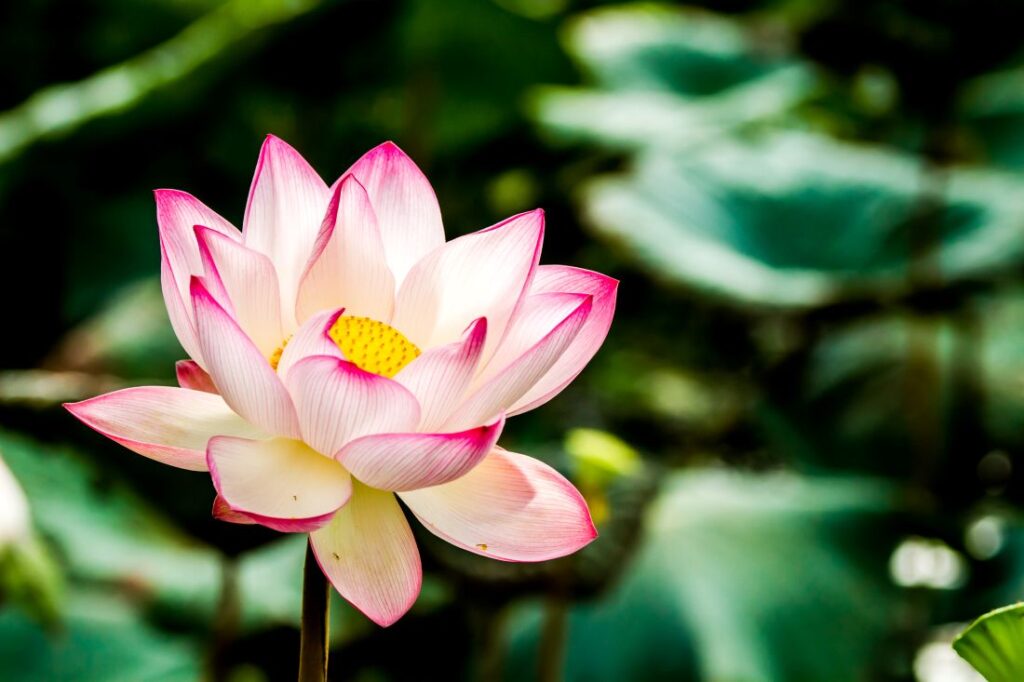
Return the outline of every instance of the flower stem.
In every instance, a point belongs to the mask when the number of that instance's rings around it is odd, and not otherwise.
[[[327,679],[329,622],[328,624],[330,586],[313,553],[311,544],[307,544],[303,581],[302,614],[299,671],[298,682],[323,682]]]

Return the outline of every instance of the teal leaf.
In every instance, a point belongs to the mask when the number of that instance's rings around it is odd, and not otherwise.
[[[586,220],[601,236],[623,246],[632,257],[662,279],[738,303],[780,307],[810,307],[863,296],[894,297],[911,291],[911,270],[943,282],[1004,272],[1024,258],[1024,243],[1019,238],[1019,217],[1024,214],[1024,185],[1014,176],[980,170],[950,170],[944,177],[946,193],[937,207],[921,193],[924,179],[917,158],[894,151],[852,145],[809,134],[792,132],[761,135],[749,140],[723,140],[678,156],[653,151],[640,155],[629,173],[596,179],[584,188],[582,200]],[[925,247],[916,242],[924,229],[931,230]]]
[[[572,606],[567,620],[565,680],[699,679],[753,682],[781,680],[824,680],[848,682],[872,678],[872,653],[889,636],[887,618],[897,594],[888,579],[887,559],[896,539],[885,530],[895,509],[892,490],[879,480],[866,478],[805,478],[783,473],[763,476],[707,471],[673,473],[665,478],[661,492],[648,511],[641,545],[619,582],[597,600]],[[542,616],[534,606],[517,609],[511,621],[512,658],[506,679],[527,679],[534,673]]]

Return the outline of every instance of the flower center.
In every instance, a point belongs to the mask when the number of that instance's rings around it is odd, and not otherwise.
[[[389,378],[393,377],[406,366],[422,353],[420,349],[405,337],[401,332],[382,322],[365,317],[342,316],[338,318],[328,333],[341,351],[346,359],[365,371]]]
[[[341,351],[346,359],[365,371],[389,378],[393,377],[406,366],[421,354],[421,350],[400,332],[389,325],[367,317],[342,316],[338,318],[329,330],[328,334]],[[289,336],[269,358],[270,365],[276,370],[284,350],[291,339]]]

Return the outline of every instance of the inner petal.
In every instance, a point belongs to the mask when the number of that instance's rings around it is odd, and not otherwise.
[[[400,332],[389,325],[367,317],[343,316],[338,318],[328,333],[346,359],[365,371],[389,378],[393,377],[407,365],[421,354],[421,350]]]

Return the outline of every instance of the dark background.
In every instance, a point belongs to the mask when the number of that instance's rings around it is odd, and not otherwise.
[[[125,385],[173,382],[173,362],[183,356],[163,312],[152,188],[189,190],[238,225],[262,137],[271,132],[290,142],[331,182],[368,148],[392,138],[420,164],[437,190],[449,237],[540,205],[549,216],[543,262],[591,267],[621,279],[619,308],[608,342],[581,377],[555,401],[508,424],[503,444],[546,460],[570,476],[589,498],[602,537],[575,557],[542,565],[497,564],[450,548],[416,527],[427,573],[422,597],[408,617],[381,631],[339,601],[334,604],[332,680],[468,679],[959,682],[972,679],[946,644],[963,624],[989,608],[1020,599],[1024,585],[1021,459],[1024,433],[1024,3],[993,0],[712,1],[683,6],[538,0],[357,1],[269,0],[33,1],[0,7],[0,288],[4,301],[0,371],[0,455],[26,490],[35,525],[32,540],[0,552],[0,680],[274,680],[294,677],[303,539],[213,521],[208,477],[170,469],[133,455],[76,423],[59,405]]]

